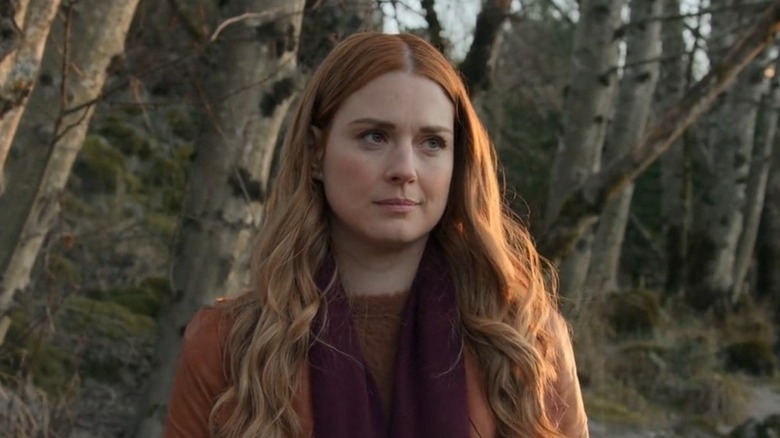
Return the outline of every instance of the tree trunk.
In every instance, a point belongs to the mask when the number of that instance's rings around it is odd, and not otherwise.
[[[512,3],[510,0],[484,0],[482,4],[482,8],[476,19],[473,39],[465,58],[459,65],[459,69],[465,81],[470,94],[473,98],[490,87],[492,79],[492,72],[494,67],[496,55],[502,39],[501,33]]]
[[[708,73],[687,90],[678,103],[664,113],[646,134],[640,145],[611,163],[608,167],[589,177],[580,185],[574,188],[562,203],[558,213],[538,242],[541,253],[549,259],[560,259],[570,252],[580,237],[595,221],[607,202],[622,188],[633,181],[649,166],[670,147],[673,142],[703,113],[710,108],[713,101],[768,45],[780,28],[780,0],[774,0],[755,22],[734,44],[723,57],[721,62],[713,67]]]
[[[780,165],[780,161],[777,149],[778,143],[774,145],[775,151],[773,163],[768,182],[764,208],[762,211],[759,232],[761,237],[758,241],[756,251],[757,262],[756,291],[758,300],[771,306],[776,324],[780,324]]]
[[[737,246],[733,288],[731,298],[733,303],[739,298],[740,294],[745,292],[745,281],[749,267],[752,261],[765,197],[770,166],[772,159],[772,151],[775,141],[780,103],[780,89],[777,76],[772,79],[771,90],[762,97],[756,129],[755,144],[750,166],[750,171],[747,183],[746,202],[743,210],[744,220],[743,231]],[[776,62],[774,67],[775,73],[780,67],[780,62]]]
[[[29,97],[37,80],[42,56],[51,25],[61,0],[20,0],[14,17],[2,16],[2,26],[15,34],[13,41],[2,41],[3,58],[0,62],[0,197],[4,191],[4,173],[5,163],[16,131]],[[13,2],[7,1],[7,7],[12,8]]]
[[[661,157],[662,187],[662,211],[664,227],[663,231],[666,261],[665,284],[665,296],[683,296],[687,269],[687,241],[691,210],[690,205],[690,171],[688,155],[686,151],[686,139],[674,141],[670,149]],[[684,23],[682,19],[672,19],[663,22],[661,39],[663,50],[659,83],[656,95],[656,112],[661,113],[670,108],[684,93],[687,82],[687,73],[692,67],[692,54],[687,54],[683,37]],[[665,0],[667,15],[675,15],[680,13],[680,0]]]
[[[30,106],[36,110],[28,113],[13,145],[19,152],[19,166],[8,170],[14,172],[6,193],[0,199],[0,223],[10,226],[0,229],[0,298],[0,316],[7,313],[15,293],[27,287],[31,271],[44,239],[59,213],[59,200],[68,178],[74,161],[82,145],[94,107],[93,103],[99,96],[105,82],[110,61],[124,52],[124,41],[138,0],[81,0],[68,11],[61,35],[52,34],[44,65],[53,68],[43,73],[60,82],[59,87],[38,87],[31,97]],[[55,66],[67,65],[59,77]],[[54,104],[62,105],[52,113],[47,111]],[[57,47],[57,42],[64,43],[63,47]]]
[[[722,309],[728,304],[730,294],[735,285],[735,259],[739,240],[743,229],[746,188],[754,139],[754,133],[759,102],[767,84],[762,63],[753,63],[737,79],[733,87],[722,96],[720,101],[707,117],[708,144],[706,148],[709,162],[705,164],[704,176],[702,180],[701,195],[697,200],[692,235],[693,241],[691,270],[689,274],[690,286],[687,296],[689,304],[698,310],[706,310],[714,307]],[[720,41],[733,41],[734,24],[746,24],[754,20],[753,10],[744,6],[735,12],[725,9],[720,19],[713,18],[712,39],[710,46],[714,59],[720,58],[722,49]],[[734,6],[729,0],[721,0],[724,4],[712,3],[718,9]],[[735,13],[737,19],[730,18]]]
[[[566,94],[563,113],[563,131],[554,162],[552,177],[545,215],[546,223],[550,224],[559,213],[565,197],[588,177],[597,171],[600,163],[602,146],[613,108],[613,96],[617,75],[618,53],[618,40],[614,37],[621,24],[621,12],[624,0],[583,0],[580,7],[581,17],[576,29],[569,83]],[[565,260],[559,262],[561,293],[565,297],[576,298],[587,272],[591,252],[590,243],[592,239],[588,230]]]
[[[340,0],[306,0],[299,47],[298,62],[306,71],[313,71],[337,43],[347,36],[358,31],[381,30],[381,17],[377,12],[378,1],[372,0],[354,0],[347,2]]]
[[[219,296],[241,292],[246,288],[248,269],[242,261],[248,258],[252,237],[258,230],[268,187],[271,162],[281,124],[296,90],[296,58],[304,5],[304,0],[234,0],[221,7],[221,19],[238,16],[248,12],[272,11],[272,17],[264,22],[245,20],[227,26],[218,37],[214,49],[217,57],[204,85],[206,96],[204,112],[209,116],[195,144],[196,155],[191,167],[178,234],[173,253],[172,280],[173,295],[159,316],[159,334],[152,375],[138,415],[134,436],[141,438],[160,436],[180,349],[181,336],[186,325],[197,309],[212,303]]]
[[[659,72],[660,47],[659,43],[661,22],[652,18],[661,16],[663,12],[664,0],[630,0],[631,20],[626,37],[627,50],[623,77],[619,86],[615,115],[607,138],[603,161],[607,164],[638,145],[646,129]],[[593,245],[593,250],[585,289],[588,294],[599,294],[618,290],[618,276],[620,256],[626,228],[633,191],[633,184],[627,184],[606,206],[599,219]]]

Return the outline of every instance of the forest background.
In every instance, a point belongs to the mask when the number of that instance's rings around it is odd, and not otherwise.
[[[413,31],[434,43],[460,70],[499,151],[509,204],[529,226],[543,254],[558,266],[561,283],[561,306],[573,328],[578,367],[594,436],[758,436],[780,430],[778,362],[780,313],[780,181],[777,128],[780,89],[777,82],[780,0],[1,0],[0,5],[0,437],[159,437],[183,329],[196,309],[246,284],[247,251],[259,226],[288,112],[315,66],[336,42],[357,30]]]

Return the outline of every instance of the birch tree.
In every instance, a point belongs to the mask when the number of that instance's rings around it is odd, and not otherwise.
[[[774,146],[774,157],[768,181],[765,202],[760,223],[759,232],[760,238],[756,246],[756,287],[757,297],[761,302],[770,304],[775,318],[780,318],[780,175],[778,153],[778,142]]]
[[[712,106],[713,102],[757,56],[761,54],[780,29],[780,0],[774,0],[736,40],[724,54],[720,62],[712,67],[708,73],[687,89],[681,99],[659,117],[647,131],[639,145],[612,162],[605,168],[587,178],[585,182],[573,188],[563,201],[557,215],[538,241],[540,252],[550,259],[560,259],[570,253],[580,237],[594,222],[608,201],[627,184],[632,182],[649,166],[659,158],[686,129]]]
[[[5,318],[15,294],[27,287],[32,269],[44,240],[58,215],[60,198],[74,162],[83,142],[91,116],[106,79],[108,66],[112,59],[124,53],[124,42],[138,0],[83,0],[69,6],[65,12],[66,17],[56,33],[51,35],[44,61],[45,73],[53,86],[37,87],[30,99],[30,106],[34,108],[22,122],[13,145],[18,150],[19,162],[12,168],[6,193],[0,199],[0,273],[0,316]]]
[[[661,157],[662,211],[664,226],[663,231],[666,260],[665,285],[664,289],[667,296],[679,296],[683,294],[686,281],[687,263],[687,238],[690,221],[690,175],[686,147],[686,142],[683,138],[674,142],[667,152]],[[692,55],[687,54],[683,37],[684,25],[682,18],[673,18],[663,21],[661,38],[663,57],[661,64],[660,78],[656,93],[656,112],[661,113],[671,107],[684,94],[688,73],[693,66]],[[680,13],[680,0],[666,0],[665,15],[675,15]]]
[[[766,88],[762,63],[753,63],[738,77],[733,86],[723,96],[706,118],[707,140],[705,162],[705,176],[702,181],[701,194],[697,199],[694,221],[691,273],[691,287],[688,291],[688,303],[701,310],[728,305],[729,295],[734,286],[735,256],[740,236],[743,230],[746,185],[750,167],[757,113],[759,101]],[[743,25],[753,21],[755,17],[755,9],[746,2],[739,3],[739,9],[734,8],[737,3],[731,0],[716,0],[711,4],[715,10],[709,47],[710,58],[716,62],[720,59],[723,49],[735,39],[737,30]]]
[[[663,12],[664,0],[630,0],[630,21],[626,37],[626,58],[617,98],[615,116],[610,128],[602,161],[607,164],[638,145],[644,134],[652,103],[659,72],[660,47],[659,43],[661,23],[658,19]],[[607,205],[599,217],[585,289],[591,294],[598,294],[618,290],[618,274],[621,251],[633,193],[633,184],[627,184]]]
[[[0,196],[3,192],[4,182],[4,169],[9,150],[23,112],[37,79],[44,48],[51,25],[60,4],[60,0],[20,0],[18,1],[4,1],[0,13],[0,26],[2,26],[4,39],[0,48],[0,112]]]
[[[617,81],[618,41],[614,36],[621,25],[621,10],[624,4],[624,0],[581,0],[580,5],[580,19],[576,27],[569,84],[566,91],[563,114],[563,129],[553,166],[552,177],[545,215],[547,226],[558,216],[565,198],[573,188],[584,182],[587,177],[598,171],[601,159],[601,150],[612,113],[614,88]],[[563,296],[574,298],[584,281],[590,257],[592,236],[587,231],[580,239],[575,248],[559,263],[561,290]]]
[[[281,125],[296,90],[296,61],[304,4],[304,0],[233,0],[222,3],[219,11],[221,24],[211,52],[216,54],[203,87],[206,94],[203,111],[202,131],[197,137],[177,238],[174,246],[171,278],[173,295],[164,307],[158,320],[158,337],[154,366],[133,434],[139,438],[160,436],[180,349],[181,336],[186,325],[197,309],[212,303],[219,296],[240,292],[246,285],[248,270],[242,260],[249,256],[251,237],[258,229],[269,184],[272,157]]]
[[[755,142],[750,165],[749,176],[747,181],[745,205],[743,209],[744,223],[743,230],[737,246],[735,261],[733,289],[731,295],[732,302],[737,300],[746,289],[745,282],[749,267],[754,258],[754,252],[767,186],[768,178],[773,156],[773,145],[775,144],[780,103],[780,90],[776,73],[780,65],[780,61],[776,61],[773,67],[767,70],[767,74],[772,76],[771,88],[761,99],[756,129]]]

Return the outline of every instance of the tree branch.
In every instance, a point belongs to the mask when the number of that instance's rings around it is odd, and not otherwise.
[[[628,28],[642,26],[654,21],[671,21],[689,18],[699,18],[703,16],[728,10],[747,10],[747,8],[755,8],[761,6],[769,5],[772,1],[766,1],[762,2],[754,3],[744,5],[743,4],[715,7],[699,9],[693,12],[687,13],[681,13],[661,15],[661,16],[650,17],[646,19],[628,22],[619,28],[616,33],[620,34],[625,33]]]
[[[442,27],[434,7],[434,0],[421,0],[421,5],[425,13],[425,19],[428,25],[428,31],[430,42],[442,52],[446,56],[449,45],[442,34]]]
[[[756,24],[739,38],[722,59],[720,63],[688,90],[678,104],[666,111],[656,124],[647,131],[640,145],[606,166],[602,171],[592,175],[581,185],[573,190],[564,202],[555,219],[539,241],[541,253],[552,260],[559,260],[568,253],[589,225],[597,221],[607,202],[633,181],[650,165],[703,113],[709,109],[715,98],[729,86],[738,74],[771,43],[780,26],[780,0],[775,0],[760,17]]]
[[[486,0],[477,18],[473,41],[465,58],[459,68],[465,79],[468,90],[472,96],[489,88],[490,84],[490,74],[492,67],[494,50],[499,40],[501,28],[508,16],[511,3],[511,0]]]

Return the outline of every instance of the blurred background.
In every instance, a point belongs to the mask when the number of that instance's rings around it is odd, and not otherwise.
[[[740,0],[0,0],[0,437],[159,437],[184,327],[197,308],[246,287],[247,258],[275,172],[275,159],[290,112],[314,68],[338,41],[358,30],[416,33],[434,43],[460,70],[500,156],[507,203],[530,228],[542,252],[560,270],[560,305],[572,327],[578,366],[593,437],[767,437],[780,435],[780,387],[777,332],[780,321],[780,175],[778,171],[778,47],[774,34],[780,20],[780,1]]]

